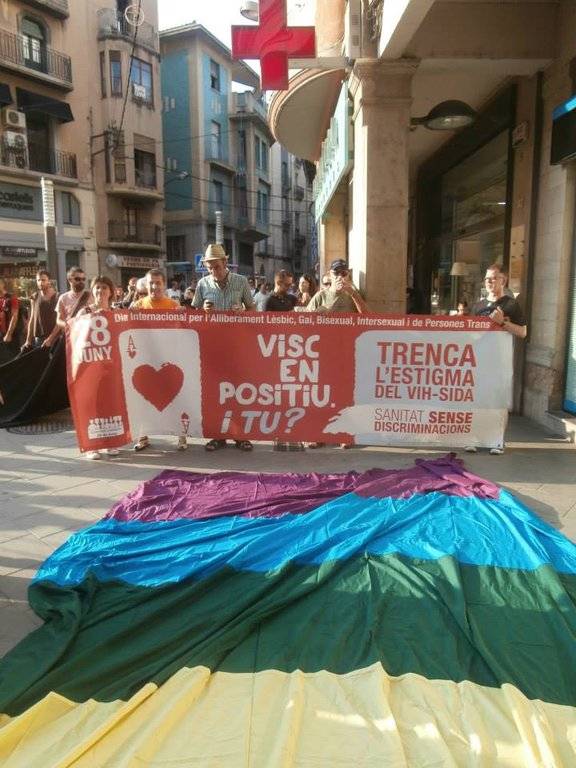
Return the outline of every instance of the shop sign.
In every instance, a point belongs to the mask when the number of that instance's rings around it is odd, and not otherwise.
[[[36,261],[38,257],[38,250],[34,248],[6,246],[0,246],[0,259],[12,261],[17,261],[23,259],[31,259]]]
[[[35,221],[43,221],[42,197],[40,188],[22,185],[9,184],[1,182],[0,185],[0,218],[21,219]]]
[[[321,156],[314,184],[314,190],[316,221],[320,220],[341,181],[351,168],[353,160],[353,138],[351,108],[346,82],[344,83],[338,101],[326,138],[323,142]]]
[[[163,261],[157,258],[133,256],[117,256],[117,266],[121,268],[136,269],[159,269],[163,267]]]
[[[41,268],[46,268],[46,261],[37,261],[29,262],[17,263],[0,263],[0,277],[15,279],[22,278],[34,278],[38,269]]]

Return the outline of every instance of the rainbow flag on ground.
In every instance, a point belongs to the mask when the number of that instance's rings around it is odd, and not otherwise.
[[[458,460],[419,461],[409,470],[319,475],[164,472],[120,501],[102,521],[73,535],[40,569],[28,595],[32,606],[45,623],[5,657],[0,666],[0,759],[3,768],[190,766],[225,768],[282,768],[482,766],[575,766],[576,758],[576,547],[504,490],[467,472]]]

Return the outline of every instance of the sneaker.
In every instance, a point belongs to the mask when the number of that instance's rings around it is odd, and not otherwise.
[[[470,446],[466,446],[464,450],[468,453],[477,453],[477,447],[472,445],[468,445]]]
[[[178,451],[184,451],[188,449],[187,439],[185,435],[182,435],[178,437],[177,448]]]
[[[89,451],[84,454],[86,460],[94,461],[95,460],[99,460],[101,459],[101,455],[99,451]]]
[[[107,456],[112,458],[116,457],[120,455],[120,451],[118,449],[112,448],[110,449],[104,449],[100,452]]]
[[[493,456],[499,455],[503,455],[504,453],[504,447],[494,447],[489,450],[490,455],[495,455]]]

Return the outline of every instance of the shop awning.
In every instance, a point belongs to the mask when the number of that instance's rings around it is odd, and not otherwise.
[[[7,84],[0,83],[0,108],[12,104],[12,97],[11,93],[10,88]]]
[[[36,93],[17,88],[17,96],[18,108],[25,113],[39,113],[47,115],[63,123],[74,121],[74,117],[68,103],[49,97],[43,94]]]

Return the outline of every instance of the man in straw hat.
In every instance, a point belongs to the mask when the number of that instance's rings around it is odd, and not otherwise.
[[[212,244],[207,247],[204,257],[203,262],[209,273],[198,282],[193,305],[197,308],[203,308],[206,301],[211,302],[215,310],[232,310],[237,311],[254,309],[254,303],[249,284],[246,277],[232,272],[228,269],[228,258],[221,244]]]
[[[193,303],[193,307],[213,310],[252,311],[255,307],[247,277],[231,272],[228,267],[228,257],[221,244],[210,244],[206,250],[203,262],[210,273],[198,281]],[[214,451],[226,447],[226,440],[212,439],[205,446],[206,451]],[[236,440],[236,447],[244,451],[252,451],[252,443],[247,440]]]

